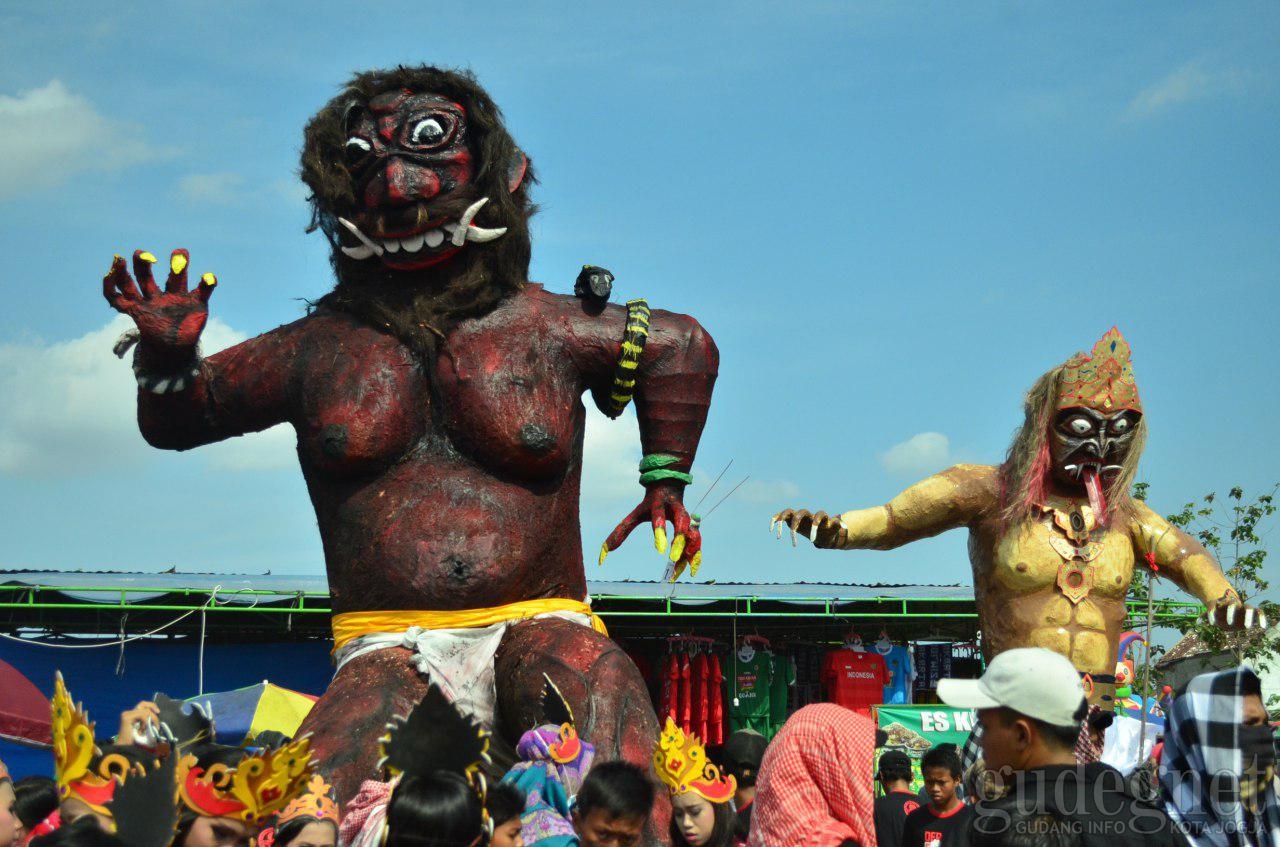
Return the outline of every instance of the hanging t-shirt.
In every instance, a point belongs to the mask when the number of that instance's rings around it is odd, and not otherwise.
[[[902,847],[966,847],[969,843],[969,826],[974,814],[973,808],[966,804],[962,804],[950,812],[940,815],[934,811],[930,805],[925,805],[908,815],[903,828]]]
[[[666,717],[677,718],[678,712],[679,678],[679,658],[674,654],[670,654],[664,658],[659,709],[659,715],[660,721],[665,722]]]
[[[680,659],[680,676],[679,680],[680,698],[680,707],[677,722],[683,731],[687,733],[691,731],[692,719],[692,700],[691,667],[690,658],[684,654]]]
[[[771,683],[770,712],[771,732],[768,737],[772,738],[788,717],[790,688],[796,681],[796,667],[792,657],[774,653],[771,663],[772,679]]]
[[[692,733],[705,743],[708,736],[707,730],[708,708],[708,663],[706,653],[700,653],[691,661],[692,721]]]
[[[710,658],[707,687],[709,701],[708,722],[708,737],[705,742],[710,745],[718,745],[724,743],[724,696],[723,685],[724,679],[719,658],[713,653]]]
[[[907,647],[899,645],[891,646],[887,653],[878,644],[872,651],[882,656],[892,679],[884,686],[882,704],[906,704],[911,703],[913,669],[911,655]]]
[[[944,643],[938,644],[916,644],[914,664],[917,674],[915,689],[936,689],[939,680],[953,677],[952,662],[952,645]]]
[[[730,669],[727,694],[730,702],[730,732],[751,728],[767,736],[770,721],[772,669],[771,657],[763,651],[753,651],[747,659],[743,658],[741,652],[733,654],[730,660]]]
[[[869,715],[872,706],[882,702],[884,686],[891,680],[883,658],[874,652],[857,651],[846,649],[838,649],[828,653],[824,659],[823,680],[829,701]]]

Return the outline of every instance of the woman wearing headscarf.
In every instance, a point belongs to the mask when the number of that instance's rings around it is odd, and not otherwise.
[[[1159,771],[1162,795],[1169,816],[1196,847],[1280,847],[1280,804],[1277,800],[1274,732],[1269,724],[1258,677],[1247,666],[1224,671],[1202,674],[1191,680],[1184,693],[1175,700],[1170,711]]]
[[[796,712],[784,725],[765,752],[759,775],[748,847],[841,847],[876,844],[873,814],[874,800],[871,781],[876,729],[870,717],[831,703],[812,704]]]

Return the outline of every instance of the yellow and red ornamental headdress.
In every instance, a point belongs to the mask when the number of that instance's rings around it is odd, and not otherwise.
[[[11,781],[11,776],[4,762],[0,759],[0,782]]]
[[[1108,414],[1123,410],[1142,411],[1131,360],[1131,350],[1128,343],[1116,327],[1112,327],[1093,347],[1090,355],[1078,354],[1067,361],[1058,386],[1057,408],[1084,407]]]
[[[277,829],[286,823],[298,818],[306,817],[318,820],[329,820],[337,824],[339,820],[338,806],[331,796],[332,788],[321,775],[316,774],[311,777],[304,793],[292,801],[279,815],[275,825]]]
[[[582,743],[576,731],[575,722],[571,708],[561,692],[548,675],[544,673],[545,682],[542,697],[543,714],[548,724],[558,727],[558,739],[548,745],[548,752],[552,761],[561,764],[574,763],[583,753]]]
[[[695,735],[684,733],[669,716],[653,755],[654,768],[660,780],[669,787],[673,795],[685,794],[691,791],[712,803],[725,803],[732,799],[736,790],[736,780],[732,775],[724,776],[718,767],[707,760],[704,747]]]
[[[248,754],[233,768],[217,763],[206,770],[200,767],[195,756],[188,753],[179,760],[177,779],[180,798],[188,809],[200,816],[234,818],[258,827],[287,806],[303,792],[312,776],[312,764],[309,738],[304,737],[279,748],[256,754]]]
[[[112,799],[116,787],[128,771],[131,764],[123,756],[115,755],[102,757],[96,768],[92,767],[93,760],[100,752],[95,744],[94,725],[81,705],[74,702],[60,672],[56,672],[55,689],[51,704],[52,732],[56,787],[61,801],[72,798],[82,801],[96,813],[106,816],[112,815],[106,804]]]

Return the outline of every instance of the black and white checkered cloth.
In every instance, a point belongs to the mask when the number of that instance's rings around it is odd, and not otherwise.
[[[1233,847],[1249,845],[1260,847],[1280,847],[1280,809],[1274,783],[1267,785],[1263,791],[1260,814],[1252,827],[1246,827],[1246,814],[1240,799],[1240,776],[1244,768],[1239,733],[1243,718],[1245,684],[1248,679],[1256,689],[1258,682],[1251,668],[1244,667],[1197,676],[1190,682],[1184,695],[1175,700],[1170,711],[1159,772],[1163,800],[1169,817],[1180,826],[1191,843],[1205,847]]]

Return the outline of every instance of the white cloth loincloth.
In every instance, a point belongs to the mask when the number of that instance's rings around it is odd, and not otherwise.
[[[335,655],[337,671],[353,659],[378,650],[400,647],[413,651],[411,661],[416,669],[434,683],[463,711],[472,715],[486,728],[492,730],[495,725],[496,700],[495,657],[506,630],[520,620],[513,620],[482,627],[450,629],[426,629],[415,626],[402,633],[372,633],[351,639]],[[591,616],[575,612],[549,612],[524,619],[559,618],[592,628]]]

